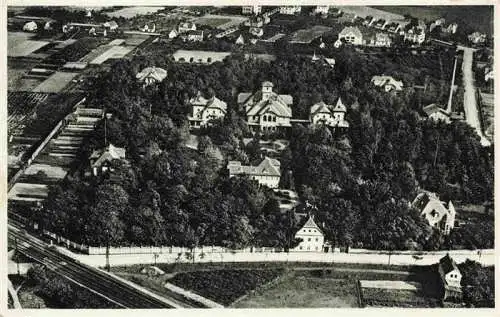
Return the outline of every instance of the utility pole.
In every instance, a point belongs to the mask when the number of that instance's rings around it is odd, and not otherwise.
[[[109,273],[110,271],[109,254],[109,231],[110,230],[106,229],[106,269]]]
[[[106,147],[108,143],[107,142],[107,120],[111,118],[112,116],[112,114],[110,113],[106,113],[105,116],[104,129],[105,143],[105,147]]]
[[[17,275],[20,276],[19,258],[18,245],[17,236],[16,238],[15,236],[15,249],[16,261],[17,271]]]
[[[436,144],[436,148],[434,158],[433,166],[437,165],[436,164],[438,151],[439,147],[440,136],[438,133],[438,138]]]

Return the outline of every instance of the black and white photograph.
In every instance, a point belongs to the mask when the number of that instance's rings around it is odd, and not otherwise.
[[[29,310],[67,309],[276,308],[319,308],[367,310],[385,308],[433,308],[437,316],[446,308],[495,313],[494,152],[494,4],[438,5],[397,2],[390,5],[296,4],[235,3],[209,6],[186,2],[159,4],[48,5],[35,2],[6,6],[6,79],[5,155],[6,196],[0,203],[6,212],[5,235],[4,313],[8,315]]]

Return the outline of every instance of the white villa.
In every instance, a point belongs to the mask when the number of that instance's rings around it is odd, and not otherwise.
[[[346,107],[339,98],[335,106],[326,104],[322,101],[316,104],[311,107],[309,120],[313,126],[326,125],[330,127],[349,128],[349,123],[345,119]]]
[[[436,122],[440,121],[444,122],[448,124],[451,122],[450,113],[447,112],[444,108],[437,104],[433,103],[429,105],[428,105],[423,108],[423,110],[426,114],[428,118]]]
[[[301,6],[281,6],[279,9],[279,13],[285,15],[292,15],[297,14],[301,12]]]
[[[348,43],[355,45],[362,45],[363,43],[363,37],[361,31],[356,27],[346,27],[338,34],[338,39],[343,39]]]
[[[154,67],[147,67],[140,72],[136,75],[136,79],[140,82],[142,82],[144,86],[147,86],[159,83],[163,81],[167,76],[167,71],[162,68],[157,67],[159,68],[152,66]]]
[[[423,192],[418,194],[414,201],[412,202],[412,206],[417,209],[420,213],[420,215],[426,219],[430,226],[440,229],[447,236],[454,227],[456,212],[454,207],[451,201],[449,201],[447,208],[444,203],[440,201],[437,195],[433,193],[427,192]]]
[[[404,82],[395,80],[392,76],[386,76],[384,75],[380,76],[373,76],[370,82],[376,86],[381,87],[386,91],[384,92],[389,92],[394,90],[397,91],[401,91],[403,88],[403,83]]]
[[[292,118],[292,111],[291,106],[293,102],[292,96],[288,95],[281,95],[273,92],[273,83],[266,81],[262,83],[262,89],[254,93],[240,93],[238,96],[238,104],[245,109],[247,117],[247,123],[252,130],[271,131],[276,131],[281,128],[286,128],[291,127],[290,119]]]
[[[278,188],[281,174],[280,169],[280,163],[278,160],[267,157],[265,157],[263,161],[257,166],[249,166],[241,165],[241,161],[229,161],[227,167],[229,174],[229,178],[238,175],[247,175],[250,179],[257,180],[260,185],[264,185],[270,188]]]
[[[189,103],[191,107],[191,112],[188,116],[189,123],[191,128],[197,129],[204,126],[208,125],[210,121],[215,119],[224,118],[227,110],[227,104],[223,101],[214,96],[208,99],[203,97],[199,90],[196,97],[190,99]]]
[[[309,216],[309,218],[305,224],[299,229],[295,235],[296,240],[298,238],[302,239],[298,246],[293,249],[293,251],[300,252],[322,252],[324,243],[324,235],[322,231],[319,227],[315,222],[313,216]]]

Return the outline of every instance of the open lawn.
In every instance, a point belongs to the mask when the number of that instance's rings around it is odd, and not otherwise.
[[[356,287],[354,283],[350,281],[341,279],[329,279],[299,276],[298,277],[291,273],[275,282],[261,288],[234,304],[233,307],[240,308],[326,308],[342,308],[357,307],[356,291]]]
[[[323,26],[317,25],[307,29],[302,29],[295,32],[290,40],[290,42],[295,43],[309,43],[316,38],[320,37],[322,35],[330,30],[330,28],[325,26]]]
[[[357,6],[343,6],[339,8],[344,12],[356,14],[359,17],[363,18],[367,16],[371,16],[377,19],[383,19],[387,21],[400,21],[404,20],[403,13],[397,11],[385,10],[380,10],[379,7]]]
[[[33,90],[34,92],[57,93],[64,89],[68,83],[70,83],[72,79],[76,77],[79,73],[63,72],[56,72],[44,81],[38,86]]]
[[[112,18],[123,17],[127,19],[133,18],[134,17],[138,15],[145,15],[149,14],[154,13],[160,10],[162,10],[166,7],[160,6],[135,6],[133,7],[129,7],[123,8],[119,10],[111,12],[106,12],[106,16],[107,15]]]
[[[421,291],[397,289],[365,288],[361,288],[363,306],[386,307],[394,307],[423,308],[440,307],[440,302],[437,298],[424,297]]]
[[[109,49],[104,52],[96,58],[91,61],[90,60],[90,64],[95,64],[99,65],[111,58],[122,58],[130,52],[133,48],[134,47],[120,46],[110,46]]]
[[[209,14],[211,15],[206,15],[194,20],[195,24],[208,25],[212,27],[212,28],[216,28],[224,30],[228,29],[232,27],[240,24],[249,18],[243,16],[223,15],[213,15]]]
[[[8,51],[8,56],[13,57],[22,57],[27,56],[41,48],[49,44],[50,43],[45,41],[41,41],[25,40],[27,41],[22,41],[22,42],[15,45],[9,46]]]

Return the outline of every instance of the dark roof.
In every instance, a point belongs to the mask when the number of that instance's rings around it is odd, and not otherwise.
[[[458,268],[455,262],[450,256],[448,253],[447,255],[440,259],[439,264],[441,267],[445,275],[450,272],[456,270],[458,270]]]

